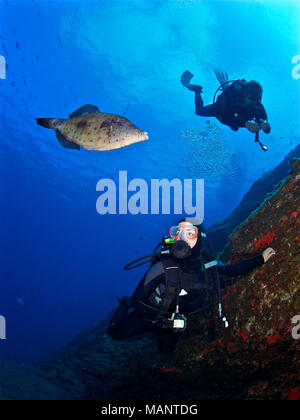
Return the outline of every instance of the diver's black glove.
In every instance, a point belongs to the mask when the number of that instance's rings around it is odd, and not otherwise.
[[[245,123],[245,126],[250,132],[255,133],[259,132],[260,128],[261,127],[257,124],[252,122],[249,122],[249,121]]]
[[[269,122],[267,121],[263,121],[263,123],[261,125],[261,129],[267,134],[269,134],[271,131],[271,126]]]
[[[276,255],[276,251],[272,248],[267,248],[267,249],[263,251],[262,255],[264,259],[264,263],[266,263],[272,256]]]

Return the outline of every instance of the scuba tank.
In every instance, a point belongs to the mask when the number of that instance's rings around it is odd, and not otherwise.
[[[216,103],[217,96],[218,92],[224,91],[225,89],[224,87],[227,85],[231,84],[237,81],[238,80],[230,80],[232,81],[227,81],[221,84],[220,85],[217,89],[214,95],[213,99],[213,103]]]

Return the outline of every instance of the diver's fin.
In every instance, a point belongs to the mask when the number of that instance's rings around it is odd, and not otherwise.
[[[58,130],[55,130],[55,133],[58,140],[62,147],[69,149],[73,149],[80,150],[80,146],[67,140]]]
[[[70,114],[69,118],[71,118],[87,113],[92,112],[96,112],[96,111],[100,112],[99,108],[97,106],[89,104],[87,104],[82,106],[76,110],[71,114]]]
[[[214,72],[218,81],[222,85],[227,82],[229,81],[228,75],[226,71],[220,68],[214,68]]]
[[[181,83],[184,87],[188,87],[190,83],[191,79],[195,76],[192,73],[187,70],[181,75],[180,81]]]

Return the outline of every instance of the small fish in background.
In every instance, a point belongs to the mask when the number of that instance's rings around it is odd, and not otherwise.
[[[102,113],[97,106],[91,105],[84,105],[70,115],[68,119],[46,118],[36,118],[37,123],[45,128],[54,129],[58,140],[62,147],[70,149],[75,149],[79,150],[81,146],[84,150],[100,151],[107,151],[125,147],[138,142],[148,140],[148,133],[143,131],[138,128],[126,118],[114,114]]]
[[[74,102],[77,102],[77,95],[76,94],[73,90],[72,86],[70,86],[70,92],[73,98]]]
[[[57,37],[59,47],[63,49],[63,44],[61,39],[59,35]]]
[[[2,49],[6,56],[8,56],[8,52],[6,48],[5,43],[2,43]]]
[[[34,294],[39,294],[40,292],[40,290],[35,288],[29,288],[29,291]]]
[[[25,305],[24,301],[20,298],[17,298],[17,303],[24,306]]]
[[[16,47],[19,51],[21,49],[20,46],[20,45],[17,41],[16,43]]]

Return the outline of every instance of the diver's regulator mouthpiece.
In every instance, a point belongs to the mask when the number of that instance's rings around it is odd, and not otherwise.
[[[186,241],[182,240],[177,240],[179,241],[174,242],[171,248],[171,254],[177,259],[183,259],[188,258],[191,254],[191,248]]]
[[[190,256],[192,251],[191,247],[189,245],[186,241],[182,240],[176,240],[172,238],[165,237],[164,236],[163,241],[165,245],[171,245],[170,252],[173,257],[177,259],[184,259]]]

